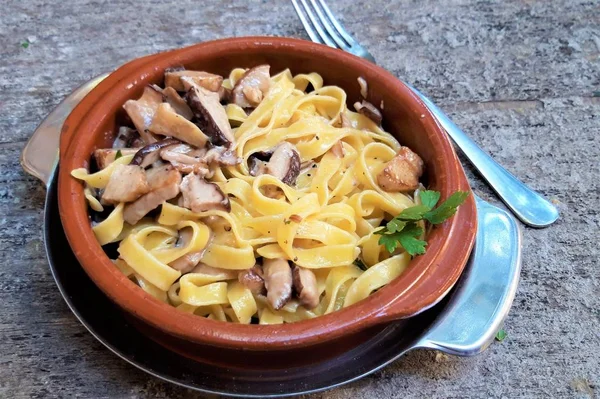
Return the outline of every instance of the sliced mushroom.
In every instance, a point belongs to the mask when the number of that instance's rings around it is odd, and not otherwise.
[[[266,173],[266,168],[267,162],[261,160],[256,157],[250,156],[248,160],[248,166],[249,172],[251,176],[258,176]]]
[[[377,175],[377,181],[382,189],[389,192],[403,192],[412,191],[418,188],[419,184],[419,178],[423,175],[424,164],[421,158],[409,148],[404,146],[399,149],[397,154],[392,160],[388,162],[384,169]]]
[[[97,165],[100,170],[103,169],[116,160],[118,153],[122,156],[131,155],[135,154],[139,149],[137,148],[123,148],[121,149],[96,149],[94,152],[94,156]]]
[[[265,282],[263,277],[263,273],[259,266],[255,265],[252,268],[239,272],[238,277],[238,281],[242,283],[246,287],[255,295],[265,295],[266,293]]]
[[[151,86],[146,86],[142,96],[137,100],[127,100],[123,106],[143,140],[147,144],[157,141],[156,139],[148,130],[153,120],[158,107],[163,101],[162,93],[159,92]]]
[[[232,96],[232,90],[223,86],[222,85],[218,92],[220,101],[222,104],[226,104],[230,102],[231,102]]]
[[[244,74],[236,83],[232,91],[232,102],[243,108],[257,107],[267,93],[270,87],[270,65],[260,65],[247,70]]]
[[[368,94],[368,85],[366,80],[362,77],[358,77],[357,79],[360,89],[360,93],[363,98],[366,99]]]
[[[335,155],[338,158],[344,158],[345,154],[345,152],[342,141],[340,140],[338,140],[331,148],[330,150],[334,156]]]
[[[340,115],[341,127],[344,128],[353,128],[354,126],[351,121],[348,117],[345,112],[341,112]]]
[[[291,297],[292,291],[292,272],[287,260],[280,258],[276,259],[263,259],[263,270],[265,285],[267,292],[267,300],[273,309],[278,310],[282,308]]]
[[[198,87],[193,87],[186,93],[186,99],[197,120],[196,122],[205,134],[209,136],[213,145],[222,145],[231,146],[234,141],[234,137],[225,109],[220,103],[218,94],[212,92]]]
[[[171,87],[177,91],[185,91],[189,90],[189,85],[196,85],[211,91],[215,92],[219,91],[223,81],[223,77],[222,76],[201,71],[180,70],[178,71],[165,71],[165,87]]]
[[[312,160],[307,160],[309,161],[302,162],[301,165],[300,174],[304,173],[314,168],[317,168],[317,163]]]
[[[145,168],[151,165],[160,159],[160,150],[166,147],[172,146],[180,143],[180,141],[172,138],[169,138],[147,145],[136,152],[133,158],[130,163],[132,165],[138,165]]]
[[[183,206],[197,213],[214,209],[230,212],[231,208],[230,202],[228,196],[223,193],[217,184],[208,182],[201,177],[193,173],[185,176],[180,186],[183,198]]]
[[[194,272],[198,273],[199,266],[203,266],[209,269],[209,266],[201,264],[200,261],[206,248],[206,247],[200,251],[190,252],[168,264],[169,266],[176,270],[180,271],[183,274]],[[185,228],[179,231],[179,237],[176,246],[183,247],[189,244],[193,237],[193,230],[190,228]],[[207,274],[207,271],[201,271]],[[212,236],[208,239],[211,240]]]
[[[179,144],[163,148],[160,152],[160,157],[164,160],[169,162],[182,173],[195,173],[203,177],[209,177],[210,171],[208,164],[204,162],[204,158],[207,152],[207,148],[197,149],[185,144]]]
[[[136,130],[125,126],[121,126],[115,139],[113,142],[112,148],[117,149],[132,148],[141,147],[145,144]]]
[[[241,159],[236,156],[231,150],[223,147],[214,147],[208,150],[205,148],[201,149],[197,149],[185,144],[178,144],[180,145],[171,146],[164,148],[160,153],[162,159],[171,163],[179,170],[183,173],[190,173],[194,172],[202,177],[212,177],[213,170],[210,167],[210,165],[235,165],[241,162]]]
[[[284,183],[290,185],[294,185],[300,171],[301,159],[297,150],[293,144],[286,142],[284,142],[276,147],[270,159],[265,168],[265,173],[272,175],[279,179]]]
[[[227,166],[231,166],[236,165],[242,162],[242,159],[237,156],[233,151],[228,148],[219,146],[216,146],[208,150],[204,158],[205,162],[209,164],[218,163],[216,164]]]
[[[185,119],[190,120],[193,118],[193,113],[186,102],[179,94],[176,90],[171,87],[167,87],[161,91],[165,99],[179,115],[183,116]]]
[[[171,164],[164,164],[164,165],[153,167],[146,171],[146,178],[150,187],[150,191],[132,203],[126,205],[124,209],[123,216],[125,221],[130,224],[135,224],[149,212],[157,207],[166,201],[176,197],[180,191],[179,186],[181,182],[181,174]]]
[[[220,280],[232,280],[237,278],[238,274],[238,270],[232,270],[221,268],[212,267],[207,265],[203,263],[198,263],[196,267],[190,273],[200,273],[218,278]]]
[[[301,305],[305,306],[308,309],[313,309],[318,306],[320,297],[317,284],[316,276],[310,269],[306,269],[295,265],[292,270],[293,280],[293,286]]]
[[[382,121],[382,115],[380,111],[374,105],[364,99],[361,103],[354,103],[354,107],[357,112],[365,116],[370,119],[379,126]]]
[[[154,133],[166,136],[171,136],[185,142],[200,148],[204,147],[208,139],[206,135],[193,123],[187,120],[182,116],[176,113],[174,109],[167,103],[161,103],[156,110],[155,116],[149,128]]]
[[[203,251],[197,251],[188,253],[177,259],[169,263],[169,266],[176,270],[180,271],[182,274],[186,274],[196,267],[203,255]],[[182,229],[179,233],[179,237],[176,246],[183,247],[189,244],[193,237],[193,231],[190,227]]]
[[[272,156],[275,148],[270,149],[272,150],[255,152],[250,155],[247,162],[250,175],[253,176],[257,176],[266,173],[266,166],[268,162]]]
[[[138,166],[132,165],[128,165],[118,164],[115,168],[111,175],[102,195],[102,203],[109,204],[117,204],[121,202],[130,202],[134,201],[149,191],[150,187],[146,179],[146,175],[143,169]]]

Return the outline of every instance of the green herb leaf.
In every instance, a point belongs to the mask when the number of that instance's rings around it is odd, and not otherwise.
[[[404,209],[396,218],[401,220],[412,221],[417,221],[423,219],[425,213],[432,211],[430,207],[423,205],[417,205]]]
[[[30,43],[28,42],[30,41],[25,41],[21,43],[21,46],[26,49],[28,48]]]
[[[353,264],[360,268],[361,270],[365,271],[367,270],[367,266],[364,263],[360,258],[358,258],[354,260]]]
[[[427,242],[420,239],[424,232],[423,228],[416,223],[422,220],[426,220],[434,224],[440,223],[455,214],[457,207],[464,202],[469,194],[468,192],[457,192],[453,194],[441,205],[434,209],[440,198],[440,193],[432,190],[423,190],[419,194],[422,204],[413,206],[405,209],[398,215],[387,223],[385,227],[380,227],[373,232],[381,236],[378,241],[379,245],[383,245],[389,253],[393,253],[400,245],[408,253],[412,256],[423,254],[426,252]]]
[[[120,158],[122,157],[122,153],[121,150],[118,150],[116,154],[114,160],[115,158],[115,161]]]
[[[399,235],[399,241],[406,251],[412,256],[423,254],[426,252],[425,248],[428,242],[418,239],[423,233],[423,229],[411,221]]]
[[[419,197],[423,205],[428,207],[432,210],[438,202],[441,194],[439,192],[431,190],[424,190],[419,192]]]
[[[385,226],[380,226],[380,227],[372,232],[375,234],[383,234],[387,231],[387,227]]]
[[[500,342],[502,342],[507,336],[507,334],[505,330],[504,329],[500,329],[497,333],[495,337],[496,340]]]
[[[436,208],[424,214],[423,218],[427,220],[433,224],[439,224],[451,217],[456,213],[457,207],[461,205],[465,201],[469,194],[469,192],[456,191],[458,192],[453,193],[449,198]]]
[[[389,222],[387,223],[386,228],[390,233],[393,233],[401,231],[406,225],[407,222],[399,220],[395,218]]]
[[[396,249],[399,243],[399,241],[397,236],[398,232],[393,234],[386,234],[381,236],[378,242],[380,245],[384,245],[386,249],[389,253],[393,253]]]

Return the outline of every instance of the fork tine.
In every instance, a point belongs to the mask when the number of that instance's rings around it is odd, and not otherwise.
[[[344,50],[348,51],[352,44],[347,43],[332,24],[328,18],[324,15],[321,9],[317,4],[315,0],[309,0],[311,4],[315,10],[319,18],[321,23],[324,27],[331,38],[336,42],[337,46]]]
[[[323,40],[319,36],[317,32],[306,18],[306,17],[302,11],[300,6],[296,0],[292,0],[293,5],[297,14],[299,17],[306,31],[313,42],[324,44]]]
[[[324,43],[333,48],[337,48],[336,44],[327,33],[323,30],[320,19],[314,14],[312,9],[306,2],[306,0],[300,0],[300,2],[303,7],[305,13],[307,14],[308,18],[321,39],[319,42]]]
[[[339,34],[348,44],[351,47],[356,44],[356,42],[349,33],[345,30],[341,24],[333,14],[331,10],[323,0],[317,0],[325,12],[325,13]]]

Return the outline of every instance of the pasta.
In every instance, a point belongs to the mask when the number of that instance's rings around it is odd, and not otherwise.
[[[215,320],[243,323],[277,324],[294,322],[327,314],[359,302],[403,273],[412,257],[401,249],[389,254],[378,242],[376,228],[406,208],[415,205],[415,190],[422,172],[422,161],[413,152],[397,171],[389,170],[402,151],[410,151],[380,127],[377,108],[366,102],[355,106],[359,113],[348,110],[346,92],[340,87],[326,86],[318,73],[292,75],[288,69],[271,77],[268,65],[248,69],[234,69],[227,78],[200,71],[166,70],[165,87],[149,86],[139,100],[129,100],[124,106],[135,128],[121,127],[113,148],[98,150],[94,155],[99,169],[93,173],[84,168],[71,171],[73,177],[82,181],[91,211],[105,216],[91,227],[101,245],[118,244],[117,268],[149,295],[182,311]]]

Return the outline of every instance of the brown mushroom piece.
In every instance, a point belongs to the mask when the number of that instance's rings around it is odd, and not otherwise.
[[[365,116],[371,120],[378,125],[380,125],[382,121],[382,115],[380,111],[374,105],[364,99],[361,103],[357,102],[353,104],[357,112]]]
[[[293,286],[301,305],[305,306],[308,309],[313,309],[318,306],[320,297],[315,274],[309,269],[294,265],[292,272],[293,280]]]
[[[146,179],[146,175],[143,169],[138,166],[132,165],[126,165],[120,164],[115,167],[103,192],[101,201],[105,204],[117,204],[121,202],[130,202],[134,201],[149,191],[150,187]]]
[[[222,85],[218,92],[219,96],[220,102],[224,104],[231,102],[232,96],[232,89],[227,88],[223,86]]]
[[[143,147],[145,144],[137,131],[137,130],[125,126],[121,126],[113,142],[112,149],[121,149]]]
[[[332,154],[336,156],[338,158],[344,158],[345,154],[345,150],[344,149],[342,140],[338,140],[331,148],[330,150]]]
[[[383,190],[390,192],[405,192],[412,191],[418,188],[419,184],[419,178],[423,175],[424,164],[421,158],[409,148],[402,146],[399,150],[396,156],[390,160],[382,171],[378,174],[377,179],[378,183]]]
[[[255,295],[266,295],[265,282],[263,276],[263,272],[257,264],[251,268],[238,273],[238,281],[246,287]]]
[[[234,142],[234,137],[225,109],[220,103],[218,94],[198,87],[193,87],[186,93],[186,100],[188,104],[193,112],[197,124],[204,133],[210,137],[210,140],[213,145],[222,145],[231,146]]]
[[[214,209],[230,212],[231,206],[228,196],[223,193],[217,184],[208,182],[198,175],[192,173],[185,176],[182,181],[180,187],[183,200],[183,206],[197,213]]]
[[[159,106],[163,101],[163,97],[161,93],[151,86],[146,86],[142,95],[139,99],[126,101],[123,107],[132,121],[138,132],[146,144],[149,144],[158,140],[154,137],[148,130],[154,118],[156,112]]]
[[[232,102],[237,105],[243,108],[252,108],[258,106],[270,88],[270,65],[260,65],[255,67],[248,69],[236,83],[232,91]]]
[[[366,99],[368,94],[368,85],[366,80],[362,77],[358,77],[357,79],[360,89],[360,93],[363,98]]]
[[[341,112],[343,113],[340,113],[340,119],[341,127],[344,128],[354,128],[354,126],[352,122],[348,117],[345,112]]]
[[[166,201],[176,197],[180,193],[181,174],[171,164],[164,164],[164,165],[152,167],[146,171],[146,179],[150,187],[150,191],[135,201],[126,205],[123,212],[124,220],[131,225],[135,224],[144,217],[147,213],[156,208]]]
[[[278,310],[282,308],[291,297],[292,291],[292,272],[287,260],[280,258],[275,259],[263,259],[263,272],[266,291],[267,289],[267,300],[273,309]]]
[[[182,173],[195,173],[203,177],[209,177],[210,171],[208,164],[204,160],[207,150],[206,148],[198,149],[185,144],[179,144],[166,147],[160,150],[160,157],[164,160],[170,163]]]
[[[167,103],[169,103],[175,111],[177,113],[185,118],[185,119],[190,120],[193,118],[193,113],[189,107],[187,103],[179,94],[176,90],[171,87],[166,87],[162,92],[163,96]]]
[[[301,158],[295,146],[288,142],[284,142],[276,147],[269,161],[265,167],[265,173],[274,176],[279,179],[284,183],[290,185],[294,185],[299,174],[301,166]]]
[[[176,270],[180,271],[183,274],[194,272],[198,273],[201,272],[208,274],[208,271],[199,271],[198,267],[202,265],[209,269],[209,266],[201,264],[200,261],[206,248],[206,247],[200,251],[190,252],[175,260],[168,264],[169,266]],[[176,243],[176,247],[183,247],[189,244],[193,237],[193,231],[190,227],[180,230],[178,239]],[[209,240],[212,240],[212,234]]]
[[[172,146],[180,143],[180,141],[172,138],[168,138],[145,146],[137,151],[134,156],[129,165],[138,165],[145,168],[151,165],[156,161],[160,160],[160,150],[166,147]]]
[[[204,147],[208,139],[207,137],[196,125],[177,113],[168,103],[162,103],[157,108],[156,112],[149,129],[154,133],[166,136],[171,136],[185,142],[200,148]]]
[[[205,162],[209,164],[218,163],[216,164],[227,166],[231,166],[236,165],[242,162],[242,159],[237,156],[234,151],[228,148],[219,146],[215,146],[207,151],[204,157]]]
[[[264,161],[256,157],[252,156],[250,156],[248,160],[248,164],[249,174],[252,176],[258,176],[266,173],[266,168],[267,162]]]
[[[202,87],[213,92],[218,92],[221,87],[223,80],[222,76],[201,71],[179,70],[170,70],[165,72],[165,87],[171,87],[177,91],[185,91],[189,90],[189,85],[191,84]],[[188,86],[186,88],[186,81]]]
[[[96,162],[97,167],[101,170],[105,168],[117,159],[117,155],[123,156],[132,155],[138,152],[139,148],[128,148],[110,149],[106,149],[96,149],[94,152],[94,158]]]
[[[272,155],[273,155],[274,149],[267,151],[262,151],[256,152],[251,154],[248,158],[247,164],[249,172],[251,176],[258,176],[266,173],[266,166]]]

